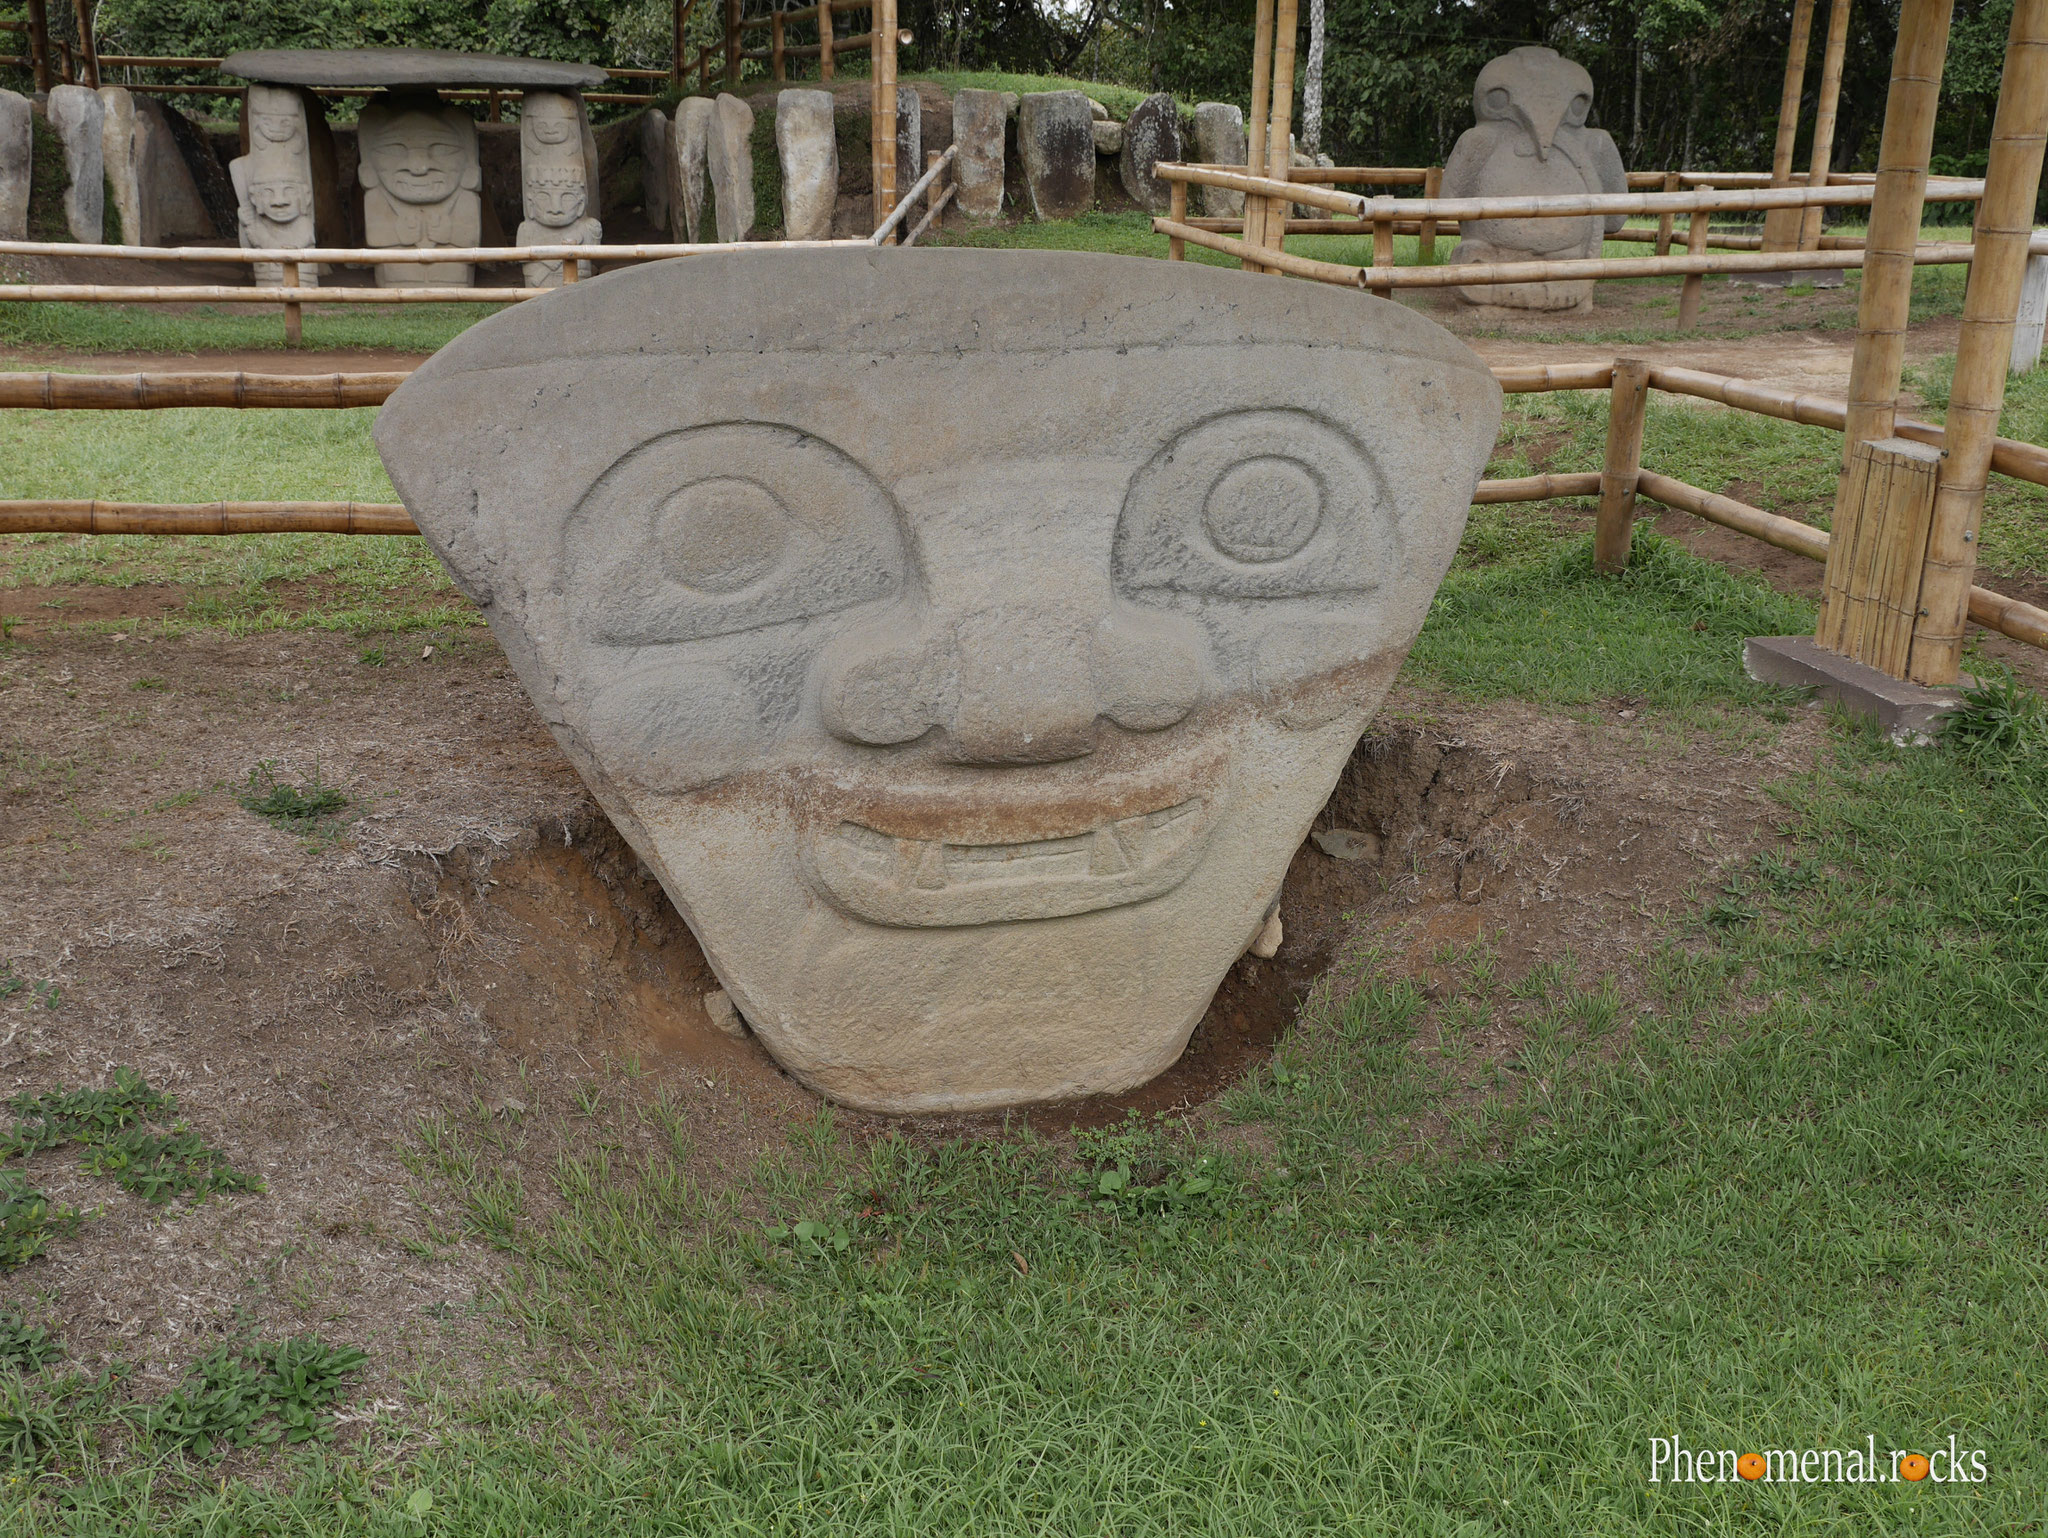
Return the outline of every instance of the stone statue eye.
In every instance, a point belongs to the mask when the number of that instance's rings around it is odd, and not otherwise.
[[[1485,94],[1485,103],[1490,112],[1505,113],[1510,106],[1510,94],[1505,88],[1495,87],[1489,89]]]
[[[568,564],[589,635],[603,644],[638,646],[686,642],[783,624],[897,594],[906,566],[899,511],[890,495],[856,462],[835,447],[791,427],[735,422],[685,430],[655,438],[617,460],[587,492],[563,530]]]
[[[1567,120],[1574,125],[1583,124],[1590,110],[1591,99],[1582,93],[1573,97],[1567,111]]]
[[[1303,410],[1281,409],[1238,412],[1212,418],[1176,436],[1133,477],[1120,515],[1112,558],[1114,578],[1125,591],[1170,600],[1176,594],[1237,598],[1279,598],[1365,591],[1377,586],[1394,555],[1395,533],[1383,477],[1368,451],[1334,423]]]

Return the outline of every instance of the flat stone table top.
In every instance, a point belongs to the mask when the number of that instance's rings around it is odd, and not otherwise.
[[[609,78],[604,68],[586,64],[444,50],[408,49],[274,49],[237,52],[222,60],[222,73],[268,83],[319,88],[368,87],[388,88],[501,87],[545,89],[592,89],[604,85]]]

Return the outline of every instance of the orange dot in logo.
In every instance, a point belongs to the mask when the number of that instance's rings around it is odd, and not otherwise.
[[[1908,1481],[1918,1481],[1926,1479],[1930,1472],[1929,1458],[1918,1454],[1908,1454],[1899,1459],[1899,1476]]]
[[[1754,1481],[1762,1478],[1766,1470],[1766,1460],[1758,1453],[1747,1453],[1738,1458],[1736,1467],[1740,1477],[1745,1480]]]

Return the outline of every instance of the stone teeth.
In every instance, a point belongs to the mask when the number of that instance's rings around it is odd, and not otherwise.
[[[1095,876],[1109,876],[1128,872],[1132,863],[1112,828],[1105,826],[1098,829],[1093,836],[1090,854],[1090,875]]]
[[[917,855],[914,868],[913,885],[923,890],[939,890],[947,887],[948,879],[944,855],[944,846],[936,842],[925,842],[920,845],[921,852]]]

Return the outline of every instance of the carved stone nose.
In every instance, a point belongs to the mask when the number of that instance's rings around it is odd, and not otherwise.
[[[1100,718],[1138,732],[1160,730],[1183,718],[1202,692],[1202,652],[1197,631],[1178,616],[1021,605],[945,618],[934,616],[907,637],[901,619],[886,618],[842,639],[827,656],[819,698],[825,725],[841,739],[879,747],[913,741],[937,727],[943,734],[941,756],[963,764],[1031,764],[1063,761],[1092,753]]]

